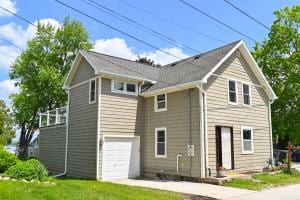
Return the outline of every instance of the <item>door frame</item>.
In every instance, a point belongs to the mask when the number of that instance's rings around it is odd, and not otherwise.
[[[105,160],[104,159],[104,143],[106,140],[106,138],[131,138],[138,139],[139,146],[138,151],[139,154],[138,159],[139,159],[138,166],[139,164],[138,168],[139,170],[138,175],[137,177],[141,176],[141,150],[140,152],[141,144],[141,140],[140,136],[134,135],[105,135],[101,136],[103,137],[103,142],[101,146],[102,156],[101,155],[102,160],[101,167],[102,168],[101,173],[101,179],[104,180],[103,178],[104,170],[104,166],[103,168]]]
[[[234,160],[234,142],[233,127],[231,126],[221,126],[217,125],[216,127],[215,125],[216,137],[216,169],[218,172],[218,168],[221,166],[222,166],[223,161],[222,160],[222,146],[221,133],[221,129],[224,128],[230,128],[231,146],[231,167],[233,167],[229,170],[233,170],[235,169]]]

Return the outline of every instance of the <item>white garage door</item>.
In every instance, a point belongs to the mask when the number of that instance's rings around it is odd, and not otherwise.
[[[113,179],[117,179],[134,178],[140,176],[140,152],[139,150],[140,146],[140,142],[138,137],[124,138],[126,137],[104,137],[103,154],[103,170],[102,179],[106,180]]]

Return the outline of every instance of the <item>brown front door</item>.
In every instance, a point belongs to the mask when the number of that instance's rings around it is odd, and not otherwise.
[[[233,129],[232,127],[220,126],[216,126],[216,165],[217,169],[221,166],[225,168],[226,169],[234,169],[234,151],[233,146],[234,148],[233,141]]]

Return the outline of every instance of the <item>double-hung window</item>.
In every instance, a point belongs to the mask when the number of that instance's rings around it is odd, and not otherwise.
[[[154,109],[155,107],[155,112],[166,111],[167,109],[167,94],[159,94],[161,95],[157,95],[153,98],[155,98],[154,104],[155,102]]]
[[[96,79],[91,79],[89,82],[89,104],[95,103],[96,101]]]
[[[112,80],[112,92],[116,93],[120,93],[132,95],[137,95],[138,93],[137,88],[137,84],[124,82],[122,81]]]
[[[237,99],[237,82],[233,80],[228,80],[228,100],[230,104],[237,104],[238,100]]]
[[[243,88],[243,105],[250,106],[251,104],[251,89],[250,85],[243,83],[242,88],[243,86],[242,90]]]
[[[164,128],[156,128],[155,131],[155,157],[166,158],[167,156],[167,134],[165,126]]]
[[[242,146],[242,154],[253,154],[254,150],[253,149],[253,128],[251,127],[242,126],[241,129]]]

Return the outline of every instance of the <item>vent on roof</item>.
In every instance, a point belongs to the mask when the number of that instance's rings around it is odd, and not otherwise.
[[[194,57],[194,61],[195,60],[200,58],[200,55],[198,55]]]
[[[171,63],[171,67],[175,66],[177,63],[173,63],[172,65]]]

